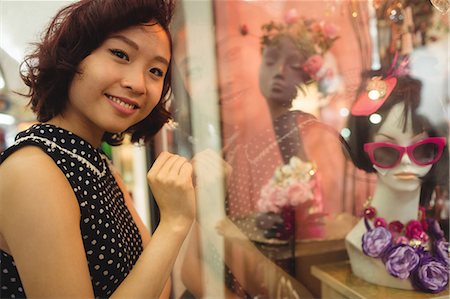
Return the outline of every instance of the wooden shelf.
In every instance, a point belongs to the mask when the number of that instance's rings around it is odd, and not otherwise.
[[[357,277],[352,273],[351,267],[349,261],[337,262],[339,263],[316,265],[312,266],[311,271],[313,275],[321,281],[321,298],[328,299],[328,298],[339,299],[377,299],[381,298],[404,299],[426,299],[430,298],[441,299],[446,299],[450,298],[448,289],[438,294],[432,294],[415,291],[396,289],[372,284]]]

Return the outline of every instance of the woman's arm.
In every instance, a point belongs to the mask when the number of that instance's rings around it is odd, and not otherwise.
[[[23,286],[28,297],[33,298],[93,298],[94,296],[80,229],[80,212],[78,204],[70,184],[51,158],[38,148],[29,146],[15,152],[5,161],[0,165],[0,228],[11,253],[14,258]]]
[[[28,297],[55,298],[93,298],[93,291],[79,224],[80,214],[78,204],[70,184],[51,158],[36,147],[25,147],[12,154],[0,167],[0,230],[14,258],[23,284]],[[181,245],[189,229],[195,214],[195,198],[191,180],[191,165],[180,157],[164,153],[149,173],[149,180],[161,210],[161,222],[154,235],[147,245],[133,269],[111,297],[124,298],[154,298],[159,296],[165,285]]]
[[[135,208],[133,200],[130,194],[117,169],[110,165],[110,168],[113,175],[124,196],[125,203],[133,218],[133,219],[137,226],[141,235],[143,246],[145,250],[150,241],[151,235],[149,230],[146,226],[137,212]],[[171,281],[170,276],[159,298],[162,299],[166,299],[170,297],[171,291]]]

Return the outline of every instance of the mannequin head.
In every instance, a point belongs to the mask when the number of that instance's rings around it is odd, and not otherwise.
[[[396,86],[381,107],[370,115],[358,116],[351,115],[348,120],[348,127],[351,133],[347,140],[350,156],[356,166],[368,172],[377,172],[378,179],[395,190],[411,191],[421,187],[427,187],[422,189],[422,200],[427,201],[439,179],[448,180],[448,151],[446,146],[442,148],[443,153],[437,162],[429,165],[419,165],[405,152],[397,164],[392,167],[380,167],[375,165],[368,152],[364,150],[364,144],[375,142],[385,142],[403,147],[409,146],[428,137],[436,137],[444,134],[439,134],[426,118],[417,113],[420,101],[421,82],[410,77],[399,77]],[[432,152],[434,145],[423,147]],[[373,120],[377,113],[379,122]]]
[[[292,101],[297,95],[297,90],[301,85],[309,83],[317,79],[317,75],[323,64],[323,56],[331,47],[337,38],[337,27],[324,21],[318,21],[311,19],[300,17],[295,9],[287,12],[283,21],[279,22],[271,21],[262,25],[262,34],[260,38],[262,54],[262,62],[260,67],[259,80],[260,89],[262,94],[270,104],[276,104],[286,107],[290,107]]]
[[[389,147],[390,144],[397,145],[401,147],[407,147],[422,141],[427,140],[432,141],[426,132],[414,132],[411,119],[411,114],[408,114],[407,119],[402,119],[404,116],[405,103],[401,102],[393,106],[380,127],[373,137],[373,142],[366,144],[374,146],[371,148],[366,145],[366,154],[370,153],[369,157],[378,176],[379,180],[392,189],[400,191],[413,191],[419,189],[421,185],[421,178],[425,177],[432,168],[432,164],[422,165],[416,163],[415,157],[419,158],[433,155],[433,151],[438,151],[437,145],[433,143],[424,143],[416,147],[415,150],[411,151],[411,155],[407,152],[398,152],[404,150],[401,148]],[[404,126],[401,122],[405,122]]]
[[[274,102],[282,106],[290,107],[292,101],[297,95],[297,87],[308,80],[309,76],[303,69],[303,65],[307,58],[288,36],[281,37],[277,44],[273,44],[269,46],[264,47],[262,51],[262,61],[259,74],[259,84],[262,95],[270,102]]]

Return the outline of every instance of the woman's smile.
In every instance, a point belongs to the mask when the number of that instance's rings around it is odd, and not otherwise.
[[[126,98],[113,96],[108,94],[105,94],[111,105],[119,112],[126,115],[130,115],[136,112],[136,110],[140,108],[139,107],[135,101]]]

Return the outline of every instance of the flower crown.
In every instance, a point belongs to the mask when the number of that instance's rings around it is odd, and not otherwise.
[[[323,55],[330,49],[334,42],[339,38],[338,33],[338,29],[334,24],[323,21],[319,21],[299,16],[296,10],[289,10],[286,14],[283,22],[270,21],[269,23],[263,24],[261,28],[263,33],[260,39],[262,47],[271,46],[277,43],[281,37],[286,36],[290,37],[301,51],[305,51],[310,56],[317,54]]]
[[[260,41],[262,48],[269,46],[273,46],[278,44],[281,38],[288,36],[299,49],[308,59],[304,66],[305,71],[309,73],[313,79],[315,74],[317,73],[322,65],[322,61],[321,57],[330,49],[335,41],[339,38],[338,33],[338,29],[334,24],[323,21],[319,21],[299,16],[295,9],[291,9],[286,14],[283,22],[270,21],[270,22],[262,25],[262,35]]]

